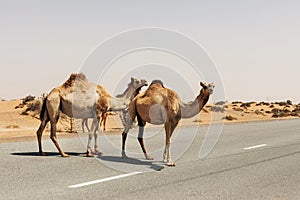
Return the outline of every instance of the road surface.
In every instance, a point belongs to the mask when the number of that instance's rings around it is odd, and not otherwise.
[[[1,163],[0,168],[0,199],[94,199],[192,199],[300,199],[300,120],[283,120],[268,122],[245,123],[225,125],[217,143],[207,157],[199,159],[199,151],[208,127],[181,127],[177,134],[188,136],[192,133],[196,133],[190,143],[182,137],[173,137],[172,152],[176,160],[176,167],[166,167],[161,161],[160,149],[164,142],[163,131],[146,130],[150,139],[146,140],[146,145],[154,155],[155,160],[151,162],[144,160],[141,154],[134,154],[140,151],[137,141],[134,137],[136,130],[131,131],[132,137],[129,137],[127,149],[132,158],[126,160],[119,158],[120,135],[100,137],[100,145],[105,146],[105,138],[116,148],[110,152],[105,148],[100,147],[104,154],[100,157],[90,158],[84,157],[85,146],[80,138],[60,139],[61,147],[72,155],[68,158],[60,157],[51,141],[47,139],[43,140],[44,150],[50,154],[46,157],[37,156],[37,141],[0,144]],[[176,149],[185,149],[181,156]],[[182,146],[181,144],[188,144],[187,148]]]

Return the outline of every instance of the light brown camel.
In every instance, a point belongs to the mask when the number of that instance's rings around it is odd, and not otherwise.
[[[93,118],[91,130],[89,133],[87,148],[87,156],[92,156],[94,155],[91,148],[91,141],[94,135],[95,143],[95,152],[98,153],[97,134],[96,130],[102,113],[109,111],[117,111],[125,109],[129,106],[130,99],[124,98],[113,98],[102,86],[91,83],[88,81],[84,74],[72,74],[66,82],[52,90],[45,99],[42,106],[42,109],[40,114],[41,124],[37,132],[37,136],[40,155],[46,155],[42,150],[42,145],[41,140],[43,131],[47,123],[50,121],[51,129],[50,137],[61,155],[65,157],[69,156],[61,149],[56,136],[56,125],[59,117],[59,113],[61,112],[72,118]],[[141,87],[148,84],[145,80],[139,80],[137,87]]]
[[[116,98],[124,98],[132,100],[136,95],[140,93],[141,88],[147,84],[147,82],[146,80],[140,80],[136,78],[131,78],[131,81],[126,89],[123,93],[116,96]],[[106,120],[108,116],[109,115],[115,115],[115,112],[104,112],[101,117],[100,126],[103,124],[103,129],[105,132]],[[122,110],[119,115],[123,125],[125,128],[126,123],[125,120],[126,122],[125,116],[127,112],[127,110]],[[86,119],[82,119],[82,129],[83,133],[85,132],[84,125],[87,129],[89,133],[90,132],[90,128],[88,126],[88,118],[84,118]],[[141,82],[145,84],[141,86],[140,85],[140,81],[143,81]]]
[[[106,122],[107,118],[109,115],[113,116],[119,114],[116,112],[104,112],[106,113],[102,113],[100,123],[99,125],[100,127],[103,126],[103,131],[107,130],[106,129]],[[88,118],[84,119],[82,121],[82,130],[84,134],[85,132],[85,128],[83,127],[86,127],[88,132],[90,131],[89,127],[88,126]]]
[[[106,121],[108,117],[109,116],[113,116],[119,114],[115,112],[105,112],[104,114],[103,112],[100,123],[100,128],[102,124],[103,128],[103,131],[107,130],[106,129]]]
[[[208,83],[199,82],[202,87],[199,95],[195,99],[194,101],[187,103],[183,103],[180,99],[176,92],[173,91],[164,87],[161,81],[155,79],[151,84],[145,92],[138,95],[132,100],[129,106],[129,113],[126,126],[122,135],[122,157],[127,158],[125,151],[125,144],[126,140],[130,127],[130,122],[136,118],[137,118],[139,127],[138,140],[145,156],[147,160],[152,160],[152,159],[145,149],[143,137],[144,127],[146,122],[157,125],[164,124],[166,136],[165,144],[165,148],[163,156],[163,162],[167,163],[168,166],[175,166],[175,163],[171,160],[170,151],[171,137],[173,132],[181,118],[190,118],[198,114],[207,102],[215,87],[213,83],[206,84]]]

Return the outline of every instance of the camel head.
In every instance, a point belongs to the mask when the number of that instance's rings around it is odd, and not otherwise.
[[[215,87],[214,83],[210,83],[200,82],[200,84],[202,87],[201,91],[203,92],[207,92],[210,96],[213,92]]]
[[[138,89],[144,86],[147,86],[148,84],[148,83],[145,79],[133,78],[132,76],[131,81],[129,84],[130,85],[135,89]]]

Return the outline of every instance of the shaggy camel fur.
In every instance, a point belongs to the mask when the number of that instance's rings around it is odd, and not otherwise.
[[[142,87],[147,85],[147,81],[145,80],[140,80],[136,78],[131,78],[131,81],[126,89],[123,93],[116,96],[116,98],[124,98],[132,100],[140,91]],[[104,112],[106,113],[102,113],[100,124],[100,127],[102,123],[103,125],[103,130],[105,131],[106,124],[106,120],[109,114],[110,115],[115,115],[114,112]],[[126,109],[119,112],[119,116],[123,125],[124,128],[126,124],[126,117],[127,109]],[[85,130],[84,125],[87,129],[89,133],[90,129],[88,126],[88,118],[84,118],[86,119],[82,119],[82,130],[84,134]],[[141,83],[145,85],[140,86]]]
[[[202,88],[199,94],[194,101],[187,103],[183,103],[180,99],[176,92],[173,91],[164,87],[161,81],[155,79],[151,84],[145,92],[138,95],[132,100],[129,106],[129,113],[126,126],[122,135],[122,157],[127,158],[125,151],[125,144],[126,140],[130,127],[130,122],[136,118],[137,118],[139,127],[138,140],[146,159],[152,160],[152,159],[145,149],[143,137],[144,127],[146,122],[157,125],[164,124],[166,136],[165,144],[165,148],[163,156],[163,162],[167,163],[168,166],[175,166],[175,163],[171,160],[170,151],[171,137],[173,132],[181,118],[189,118],[194,116],[199,113],[204,106],[207,102],[215,87],[213,83],[206,84],[208,83],[199,82]]]
[[[61,112],[72,118],[77,118],[81,119],[88,118],[93,118],[91,130],[89,133],[87,148],[87,156],[93,156],[94,152],[98,154],[97,134],[96,130],[102,113],[109,111],[117,111],[125,109],[129,106],[130,99],[124,98],[114,98],[101,86],[89,82],[84,74],[72,74],[66,82],[52,90],[45,99],[43,103],[41,112],[40,114],[41,124],[37,132],[37,136],[40,155],[46,155],[42,150],[42,145],[41,141],[44,128],[49,121],[51,125],[51,132],[50,137],[61,155],[65,157],[69,156],[61,149],[56,136],[56,125],[59,118],[59,113]],[[144,80],[139,80],[137,87],[142,87],[148,83]],[[91,148],[91,141],[94,135],[95,142],[95,151],[93,152]]]

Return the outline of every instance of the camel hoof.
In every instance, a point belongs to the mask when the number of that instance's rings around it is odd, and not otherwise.
[[[46,156],[48,155],[44,152],[39,152],[40,156]]]
[[[146,154],[145,157],[147,160],[154,160],[150,155]]]
[[[92,152],[88,151],[87,152],[87,157],[94,157],[94,154]]]
[[[168,161],[167,166],[171,167],[175,167],[176,166],[174,162],[169,162]]]
[[[63,157],[69,157],[69,155],[64,153],[65,154],[60,155]]]
[[[124,159],[127,159],[130,158],[126,155],[127,154],[123,152],[122,155],[123,160]]]

